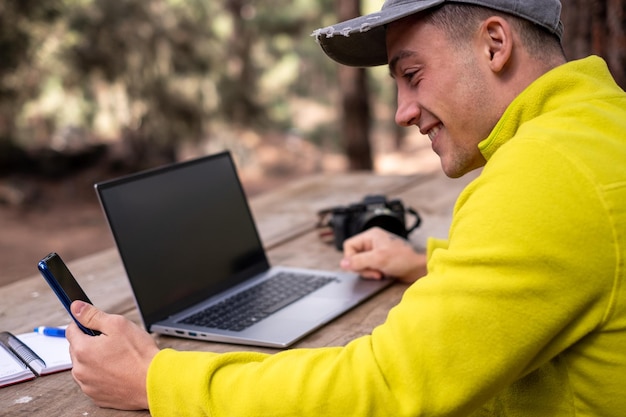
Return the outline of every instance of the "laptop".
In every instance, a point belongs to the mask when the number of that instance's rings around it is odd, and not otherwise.
[[[219,153],[140,172],[95,184],[96,192],[112,233],[144,324],[148,331],[166,335],[219,342],[285,348],[390,285],[391,280],[363,280],[354,273],[271,266],[263,246],[230,152]]]

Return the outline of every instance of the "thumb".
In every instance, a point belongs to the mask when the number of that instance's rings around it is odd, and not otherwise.
[[[77,300],[72,303],[70,307],[72,314],[81,324],[89,329],[97,330],[101,330],[101,324],[104,313],[93,305],[86,302],[79,300]]]
[[[343,258],[340,265],[343,269],[350,270],[359,273],[363,277],[367,278],[380,279],[383,277],[383,273],[372,265],[372,257],[370,252],[361,252],[348,257]]]
[[[346,256],[342,259],[341,264],[345,269],[350,269],[354,271],[358,271],[369,268],[369,263],[370,263],[369,259],[370,257],[368,252],[359,252],[361,253],[356,253],[349,256]]]

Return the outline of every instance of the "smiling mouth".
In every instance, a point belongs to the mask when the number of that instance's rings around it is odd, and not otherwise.
[[[443,127],[441,123],[431,129],[427,132],[427,136],[429,137],[430,141],[434,141],[433,140],[437,135],[442,128]]]

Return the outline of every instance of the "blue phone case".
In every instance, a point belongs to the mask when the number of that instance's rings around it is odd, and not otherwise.
[[[100,332],[86,328],[75,319],[70,310],[70,305],[75,300],[81,300],[86,302],[92,304],[89,299],[67,267],[59,255],[53,252],[38,262],[38,267],[39,271],[57,296],[67,311],[78,326],[84,333],[93,336],[100,334]]]

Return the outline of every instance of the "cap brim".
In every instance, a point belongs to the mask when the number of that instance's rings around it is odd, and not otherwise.
[[[385,4],[381,11],[349,20],[330,26],[316,30],[313,34],[325,53],[332,59],[341,64],[358,67],[368,67],[386,64],[388,59],[386,50],[385,25],[400,19],[441,4],[445,0],[427,0],[423,1],[415,1],[401,2],[385,8]]]

